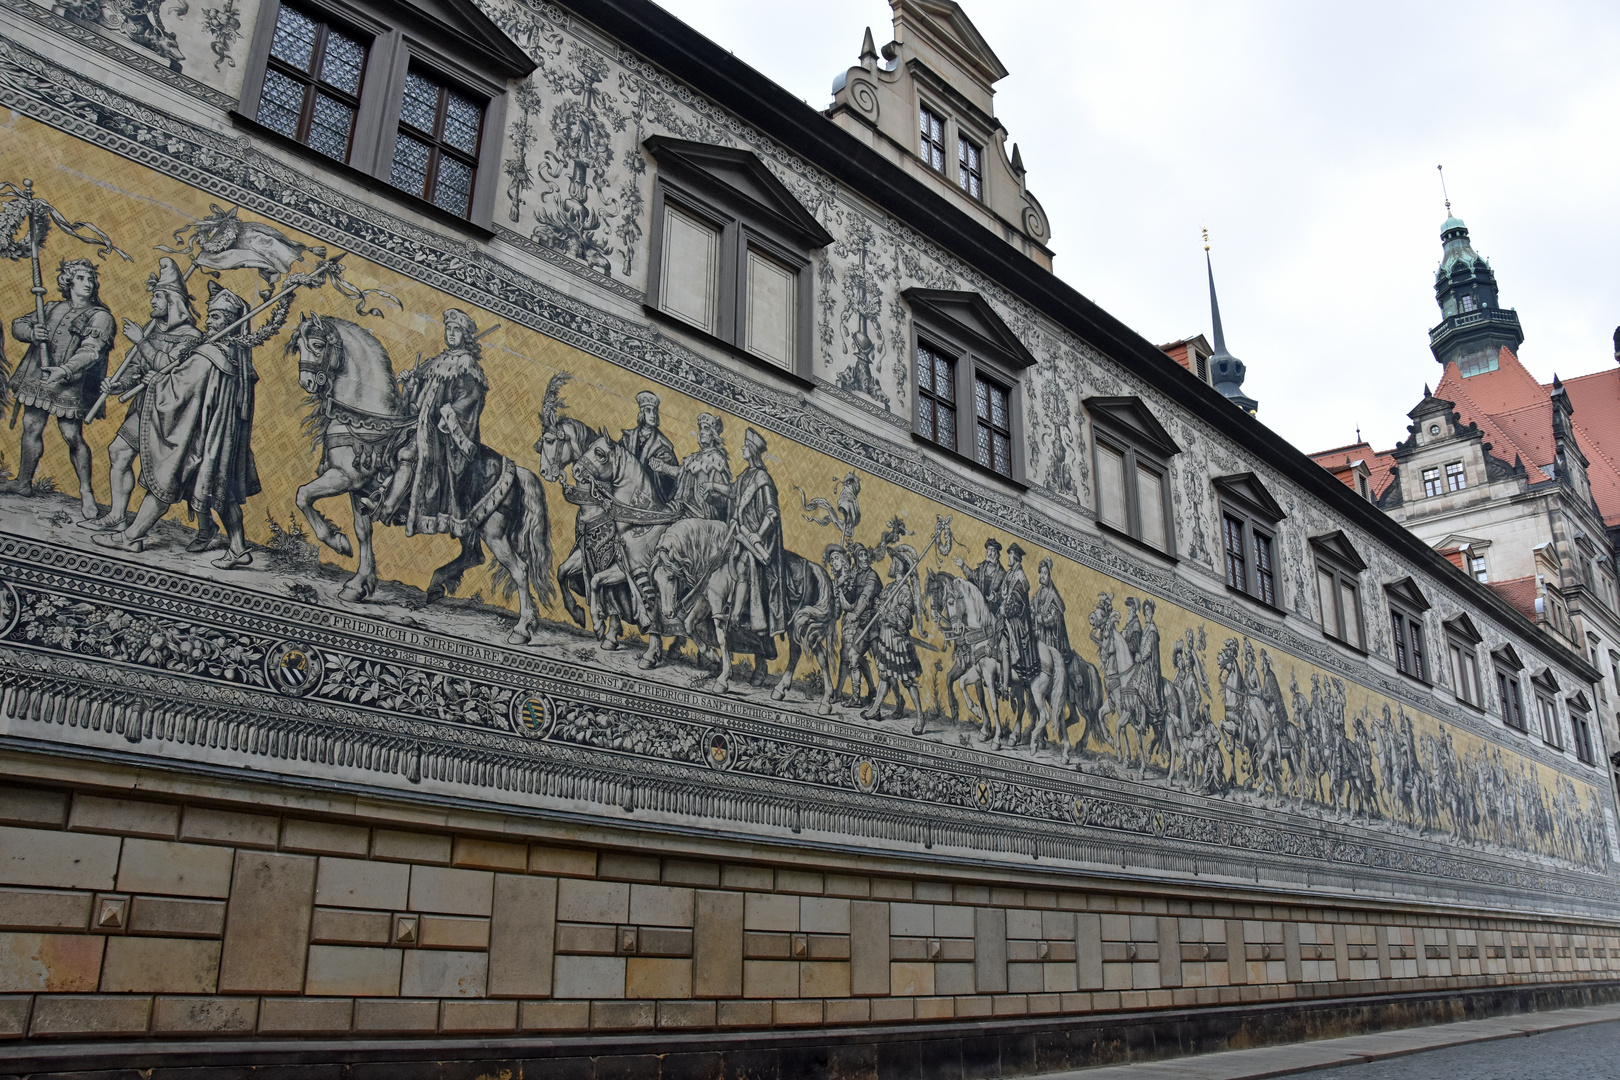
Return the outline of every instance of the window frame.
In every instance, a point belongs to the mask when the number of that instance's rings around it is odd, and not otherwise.
[[[1459,702],[1479,711],[1484,712],[1484,684],[1479,647],[1482,637],[1470,618],[1465,613],[1443,623],[1447,656],[1452,672],[1453,692]],[[1472,688],[1468,684],[1468,667],[1463,661],[1472,661]]]
[[[268,128],[257,120],[273,36],[282,0],[263,0],[256,17],[244,69],[243,83],[237,106],[231,113],[232,122],[310,161],[349,175],[373,191],[384,192],[418,212],[488,238],[494,235],[494,209],[499,187],[509,81],[528,77],[536,64],[473,7],[458,5],[451,10],[477,22],[471,30],[439,21],[425,8],[379,4],[369,0],[299,0],[291,5],[313,18],[342,28],[366,41],[367,52],[347,161],[340,162],[304,143]],[[485,105],[468,214],[459,216],[414,193],[395,187],[390,180],[406,76],[412,66]]]
[[[985,196],[984,144],[963,131],[959,124],[956,131],[958,150],[956,183],[959,190],[975,202],[984,202]],[[976,169],[969,166],[965,150],[970,147],[976,152],[978,164]],[[969,179],[978,181],[978,192],[971,191]]]
[[[1253,472],[1215,478],[1211,479],[1222,524],[1221,532],[1224,578],[1228,590],[1244,596],[1275,612],[1283,613],[1278,593],[1281,583],[1276,571],[1277,534],[1285,513]],[[1245,579],[1241,584],[1232,581],[1228,540],[1229,523],[1236,526]],[[1262,540],[1270,547],[1272,599],[1264,597],[1258,546]]]
[[[926,170],[943,177],[949,177],[951,173],[952,157],[948,154],[949,140],[954,128],[949,111],[937,107],[930,101],[919,95],[917,108],[919,123],[918,133],[919,141],[914,146],[918,159]],[[925,158],[921,152],[923,132],[921,126],[923,112],[939,122],[940,130],[940,141],[937,145],[942,163],[936,168],[929,158]],[[935,145],[930,138],[930,148]]]
[[[275,20],[269,27],[270,41],[265,51],[265,66],[259,73],[259,92],[254,114],[256,122],[263,105],[263,86],[271,71],[275,70],[305,87],[294,134],[282,136],[315,150],[308,141],[309,127],[313,121],[314,98],[323,91],[351,106],[354,111],[343,159],[323,155],[347,165],[353,154],[359,127],[362,96],[371,67],[376,38],[370,31],[351,27],[346,21],[328,16],[324,11],[313,15],[303,3],[290,4],[277,3]],[[312,49],[312,64],[317,70],[313,72],[298,71],[290,64],[273,54],[274,36],[283,9],[289,7],[317,24],[317,43]],[[319,70],[324,64],[328,43],[334,30],[359,41],[364,52],[358,87],[353,94],[323,80]]]
[[[663,322],[718,346],[760,368],[813,387],[814,271],[813,252],[832,244],[833,238],[750,151],[653,136],[642,144],[656,164],[649,223],[647,292],[643,310]],[[711,331],[664,307],[663,268],[666,210],[670,205],[718,231],[715,329]],[[746,283],[748,260],[751,250],[789,270],[795,283],[793,340],[794,360],[788,367],[748,347],[749,294]]]
[[[1411,577],[1407,577],[1385,586],[1386,600],[1390,611],[1392,638],[1392,657],[1399,672],[1429,687],[1435,684],[1433,650],[1425,615],[1430,605]]]
[[[1531,678],[1532,696],[1537,702],[1538,733],[1544,744],[1561,751],[1565,748],[1558,706],[1561,689],[1549,667]]]
[[[1021,489],[1027,488],[1024,418],[1025,404],[1024,372],[1034,365],[1035,358],[977,292],[909,288],[900,293],[911,311],[908,351],[912,438],[916,442],[971,466],[975,471]],[[919,429],[921,388],[915,376],[918,347],[927,347],[951,359],[954,367],[956,423],[955,427],[956,447],[946,447]],[[980,377],[1007,389],[1010,443],[1010,475],[978,462],[975,450],[976,418],[974,387]]]
[[[1319,581],[1322,574],[1330,575],[1334,581],[1334,598],[1333,627],[1328,626],[1328,613],[1321,610],[1320,587],[1317,591],[1319,615],[1318,624],[1329,639],[1362,655],[1368,654],[1367,641],[1368,628],[1365,613],[1365,601],[1362,590],[1361,576],[1368,568],[1341,530],[1309,538],[1314,558],[1314,580]],[[1349,640],[1345,632],[1346,623],[1342,602],[1345,586],[1351,588],[1360,643]]]
[[[1443,480],[1441,469],[1439,465],[1420,469],[1420,480],[1424,498],[1436,497],[1444,493]]]
[[[1465,464],[1461,461],[1445,463],[1444,469],[1445,491],[1450,493],[1468,490],[1468,484]]]
[[[1505,726],[1524,734],[1528,734],[1528,721],[1524,707],[1523,664],[1511,645],[1504,645],[1491,653],[1497,681],[1497,690],[1501,703],[1502,718]]]
[[[475,102],[482,96],[468,91],[452,79],[440,77],[436,69],[426,64],[415,62],[413,57],[413,62],[405,68],[405,79],[401,80],[401,100],[396,112],[402,113],[404,88],[413,67],[419,77],[433,81],[438,87],[438,99],[435,104],[435,131],[430,133],[406,124],[402,117],[396,119],[388,162],[392,184],[392,170],[401,134],[424,143],[430,147],[429,160],[424,182],[429,190],[417,196],[445,210],[429,192],[436,187],[443,156],[447,153],[453,159],[470,165],[473,171],[473,184],[469,192],[468,212],[470,213],[481,173],[481,151],[491,134],[485,126],[489,112],[487,101],[481,116],[476,150],[471,155],[448,143],[443,135],[449,96],[454,93]]]
[[[1139,397],[1087,397],[1082,403],[1091,422],[1092,434],[1092,458],[1096,504],[1092,507],[1098,527],[1171,561],[1177,561],[1177,539],[1175,526],[1171,460],[1182,451]],[[1098,462],[1098,449],[1105,446],[1123,458],[1125,527],[1103,520],[1101,509],[1102,491]],[[1139,472],[1143,468],[1157,472],[1162,479],[1160,493],[1166,544],[1162,549],[1147,540],[1143,534]]]
[[[1572,747],[1578,760],[1583,764],[1596,765],[1596,756],[1592,734],[1592,706],[1583,692],[1578,690],[1574,695],[1566,700],[1565,705],[1568,714]]]

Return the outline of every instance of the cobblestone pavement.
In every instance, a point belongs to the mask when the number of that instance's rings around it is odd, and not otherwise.
[[[1402,1057],[1341,1067],[1325,1072],[1318,1070],[1284,1075],[1295,1078],[1307,1077],[1336,1080],[1620,1080],[1620,1022],[1612,1021],[1521,1037],[1498,1039],[1426,1051]]]

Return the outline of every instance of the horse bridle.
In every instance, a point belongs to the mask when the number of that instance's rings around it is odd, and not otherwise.
[[[298,369],[301,376],[307,373],[312,376],[317,392],[325,389],[330,378],[341,364],[342,349],[340,341],[330,334],[328,324],[319,316],[301,325],[298,337],[307,346],[312,339],[319,339],[325,348],[322,359],[315,361],[307,359],[308,348],[299,349]],[[314,333],[310,328],[310,323],[314,323]]]

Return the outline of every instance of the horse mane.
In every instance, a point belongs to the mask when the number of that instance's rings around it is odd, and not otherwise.
[[[566,407],[561,398],[561,391],[564,385],[574,378],[569,372],[560,372],[549,379],[543,398],[539,414],[543,430],[549,430],[558,425],[559,419],[568,419],[560,415],[560,410]]]

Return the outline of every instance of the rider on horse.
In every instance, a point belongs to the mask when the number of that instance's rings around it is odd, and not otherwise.
[[[449,309],[443,314],[445,351],[400,376],[401,389],[414,419],[410,435],[397,452],[397,465],[375,517],[383,523],[395,523],[404,508],[406,535],[446,533],[460,537],[466,530],[469,511],[477,498],[474,474],[480,459],[480,421],[489,385],[480,364],[481,348],[476,339],[477,328],[471,317],[459,309]]]

